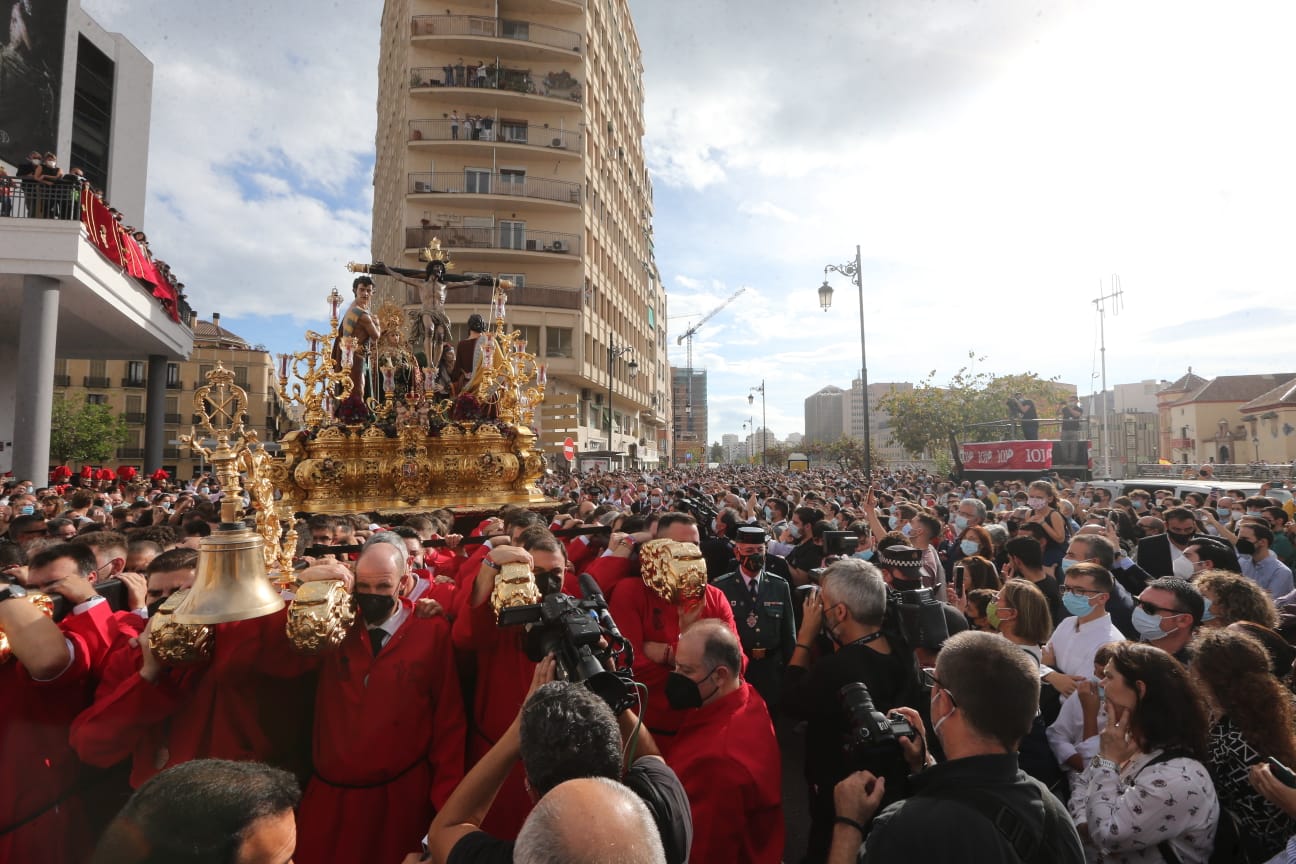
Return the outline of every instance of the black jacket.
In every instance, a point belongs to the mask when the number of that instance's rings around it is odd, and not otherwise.
[[[984,801],[991,801],[1013,812],[1042,842],[1033,861],[1054,864],[1081,864],[1085,859],[1078,834],[1065,807],[1042,784],[1019,770],[1015,754],[970,756],[938,764],[911,778],[914,795],[887,808],[873,822],[861,861],[874,862],[922,861],[926,864],[1023,864],[1006,838],[985,815],[966,801],[970,794]]]

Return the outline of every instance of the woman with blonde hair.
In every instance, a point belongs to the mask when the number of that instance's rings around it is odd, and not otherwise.
[[[1033,583],[1023,579],[1012,579],[1005,583],[999,590],[996,600],[987,607],[987,620],[1008,641],[1020,646],[1039,663],[1043,646],[1052,635],[1053,627],[1047,598]]]

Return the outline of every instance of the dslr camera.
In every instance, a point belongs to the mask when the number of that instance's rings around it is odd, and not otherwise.
[[[583,598],[578,600],[558,591],[544,595],[539,603],[501,609],[498,619],[499,626],[528,626],[524,644],[527,657],[536,663],[551,653],[556,659],[558,679],[583,684],[606,702],[616,715],[638,703],[632,676],[633,652],[629,642],[622,637],[608,611],[605,599],[591,576],[583,573],[580,578]]]
[[[825,555],[848,557],[854,555],[858,549],[859,537],[854,531],[838,531],[824,531],[824,547]]]
[[[854,763],[875,762],[877,757],[899,754],[899,738],[915,739],[919,733],[904,717],[894,713],[887,715],[877,710],[866,685],[861,682],[850,682],[839,690],[839,697],[848,722],[848,731],[843,742],[843,753]]]
[[[910,648],[921,647],[933,653],[938,652],[949,636],[943,604],[934,597],[932,589],[922,588],[900,592],[889,592],[887,617],[897,624],[901,634]]]

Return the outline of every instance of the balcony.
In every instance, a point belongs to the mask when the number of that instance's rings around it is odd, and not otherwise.
[[[125,459],[129,460],[144,459],[144,447],[119,447],[116,452],[118,459]]]
[[[181,455],[180,447],[165,447],[163,450],[163,458],[172,460],[179,459]]]
[[[435,194],[440,195],[469,196],[490,195],[529,199],[579,205],[582,197],[581,184],[577,182],[530,177],[518,174],[475,172],[433,172],[429,173],[412,173],[408,175],[407,193],[413,195]]]
[[[433,143],[452,142],[470,152],[482,145],[497,147],[523,147],[540,149],[546,152],[559,151],[579,156],[581,147],[581,137],[578,133],[552,128],[547,124],[541,125],[502,124],[495,118],[490,130],[478,130],[475,137],[469,137],[466,125],[462,123],[454,124],[448,119],[436,120],[414,120],[409,122],[409,139],[410,143],[425,142]]]
[[[166,413],[164,416],[164,423],[168,425],[179,425],[182,421],[182,415],[179,413]]]
[[[417,95],[443,92],[462,108],[534,110],[555,104],[569,106],[582,101],[583,88],[580,82],[565,70],[541,73],[529,69],[502,67],[493,68],[487,80],[472,86],[457,83],[457,77],[454,67],[416,67],[411,69],[410,89]]]
[[[54,377],[54,387],[67,387],[71,386],[71,376],[66,374],[61,375],[57,374]]]
[[[574,264],[580,260],[581,248],[581,237],[576,234],[520,229],[502,226],[490,227],[433,227],[426,228],[412,227],[406,229],[405,246],[407,250],[415,250],[425,247],[435,238],[440,238],[442,245],[449,249],[502,250],[512,253],[546,254],[568,257]]]
[[[83,377],[83,386],[89,388],[102,389],[110,387],[110,379],[106,377],[90,376]]]
[[[121,386],[124,388],[142,388],[146,386],[146,382],[144,378],[128,377],[121,378]]]
[[[580,56],[584,37],[581,33],[525,20],[466,15],[416,15],[411,20],[411,36],[414,40],[432,43],[441,49],[469,55],[482,55],[485,40],[496,42],[489,54],[502,53],[522,59],[538,59],[557,53]],[[455,71],[463,73],[462,81],[471,80],[475,75],[469,72],[472,67],[458,66]]]
[[[126,412],[124,416],[127,424],[134,425],[141,425],[146,422],[147,416],[145,412]]]
[[[169,390],[183,390],[183,385],[181,381],[177,379],[178,380],[168,380],[165,385],[165,388]]]
[[[511,290],[508,295],[508,306],[527,306],[573,310],[581,308],[581,289],[558,286],[538,285],[525,285]],[[451,286],[447,296],[447,302],[453,304],[489,305],[492,301],[492,291],[490,287],[474,285],[460,288]]]
[[[1189,450],[1195,448],[1195,439],[1191,438],[1174,438],[1170,440],[1170,445],[1172,449],[1180,449]]]

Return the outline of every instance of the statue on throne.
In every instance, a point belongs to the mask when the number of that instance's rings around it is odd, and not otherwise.
[[[382,334],[381,327],[370,309],[374,288],[373,280],[368,275],[360,275],[353,282],[354,300],[341,320],[332,350],[332,357],[339,367],[349,372],[352,386],[349,396],[337,405],[337,416],[358,418],[367,415],[366,396],[374,396],[378,392],[373,379],[374,371],[370,364],[370,357]]]

